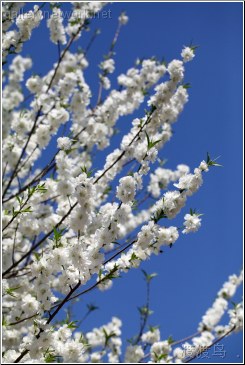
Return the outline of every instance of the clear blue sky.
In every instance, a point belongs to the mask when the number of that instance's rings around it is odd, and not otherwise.
[[[158,277],[154,279],[152,287],[151,306],[154,312],[150,319],[151,325],[161,325],[162,340],[172,335],[174,339],[179,339],[195,332],[202,315],[212,303],[217,292],[230,274],[239,272],[242,265],[242,62],[242,4],[233,2],[229,3],[127,3],[107,4],[107,9],[111,8],[111,18],[92,22],[91,29],[100,27],[102,32],[89,54],[91,68],[85,74],[89,83],[96,94],[98,89],[97,65],[107,51],[117,25],[117,19],[122,9],[126,11],[130,19],[128,24],[122,29],[116,49],[116,74],[124,72],[133,65],[137,57],[164,56],[167,61],[179,57],[182,47],[192,42],[200,46],[197,50],[195,59],[187,65],[185,81],[191,83],[190,99],[174,128],[175,134],[162,153],[162,157],[169,159],[165,167],[174,169],[178,163],[187,163],[192,169],[196,167],[209,150],[212,157],[221,156],[219,161],[224,167],[211,169],[209,173],[204,175],[204,184],[198,193],[189,200],[185,213],[192,207],[204,213],[202,227],[197,234],[181,236],[173,248],[143,264],[142,268],[149,272],[158,272]],[[144,304],[145,292],[145,284],[140,270],[133,270],[115,281],[112,289],[105,292],[94,291],[84,297],[75,308],[76,319],[81,318],[85,312],[85,303],[92,302],[101,307],[84,324],[84,330],[89,330],[95,326],[99,326],[109,321],[112,316],[119,316],[123,321],[123,337],[124,341],[137,333],[139,322],[137,307]],[[34,66],[32,72],[45,74],[57,59],[57,50],[55,45],[50,43],[48,32],[44,23],[39,30],[35,30],[31,39],[24,48],[24,54],[33,57]],[[213,356],[211,350],[209,362],[242,362],[242,336],[239,334],[222,341],[226,351],[225,359]],[[111,147],[95,157],[95,167],[102,167],[105,157],[121,138],[120,134],[115,137]],[[119,121],[118,128],[123,132],[128,131],[132,117],[127,117]],[[90,35],[86,34],[74,46],[86,46]],[[136,115],[143,116],[144,105]],[[62,4],[64,10],[70,7],[66,4]],[[241,298],[241,289],[236,299]]]

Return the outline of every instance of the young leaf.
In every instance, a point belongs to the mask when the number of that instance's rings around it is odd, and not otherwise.
[[[93,311],[98,309],[100,308],[92,304],[87,304],[88,311],[92,312]]]
[[[148,283],[155,277],[157,276],[157,273],[148,274],[145,270],[142,269],[142,271],[145,277],[145,279],[147,282]]]
[[[6,291],[7,294],[13,297],[15,297],[17,296],[13,293],[21,287],[19,285],[18,287],[8,288]]]
[[[67,328],[72,329],[76,329],[77,327],[76,323],[79,321],[72,321],[68,323],[67,324]]]
[[[108,334],[104,328],[102,329],[105,336],[105,345],[103,346],[107,347],[108,344],[110,339],[113,337],[117,336],[116,335],[114,332],[112,332]]]
[[[213,160],[211,159],[209,154],[207,151],[207,157],[206,162],[208,166],[214,166],[221,167],[223,166],[215,162],[219,157],[218,157]]]

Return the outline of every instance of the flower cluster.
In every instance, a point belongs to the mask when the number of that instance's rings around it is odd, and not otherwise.
[[[7,56],[12,52],[20,53],[24,42],[30,39],[33,29],[38,27],[40,23],[43,18],[42,11],[40,10],[38,5],[34,5],[34,9],[26,13],[22,13],[18,15],[18,10],[23,7],[25,3],[21,2],[19,3],[5,3],[4,5],[3,18],[4,28],[2,48],[3,52],[3,60],[5,61]],[[7,31],[12,25],[14,20],[18,30],[13,30]],[[16,17],[16,19],[13,18]]]
[[[235,275],[229,276],[228,281],[226,281],[221,289],[218,293],[217,297],[214,302],[211,308],[209,308],[203,317],[202,321],[199,325],[200,330],[204,328],[210,331],[214,330],[220,333],[221,331],[221,326],[217,326],[228,307],[229,301],[235,294],[238,286],[242,283],[243,279],[243,272],[241,272],[239,276]],[[231,319],[232,324],[232,318],[236,317],[235,310],[230,311]]]
[[[47,25],[49,29],[50,27],[50,37],[53,43],[57,44],[59,41],[61,44],[65,44],[66,42],[66,38],[65,31],[62,20],[62,12],[59,8],[55,7],[53,8],[53,12],[49,19],[48,18]]]

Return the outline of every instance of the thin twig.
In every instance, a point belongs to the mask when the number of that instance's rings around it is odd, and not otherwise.
[[[134,343],[134,345],[137,345],[140,341],[146,325],[149,316],[149,312],[150,294],[150,281],[148,281],[146,282],[147,286],[146,303],[145,308],[146,308],[145,313],[142,320],[140,328],[139,333]]]
[[[22,319],[15,322],[9,323],[8,326],[13,326],[23,322],[29,319],[31,319],[37,316],[38,314],[39,313],[35,313],[35,314],[28,317]]]
[[[85,49],[84,53],[83,54],[85,58],[87,54],[94,42],[99,33],[99,29],[96,29],[94,32],[94,33],[91,38],[86,48]]]
[[[19,224],[18,222],[15,229],[14,238],[12,253],[12,261],[13,265],[15,263],[14,259],[15,253],[16,236],[19,225]]]

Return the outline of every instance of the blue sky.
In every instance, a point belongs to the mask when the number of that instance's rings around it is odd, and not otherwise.
[[[91,29],[101,28],[101,32],[88,56],[91,66],[85,75],[95,95],[98,91],[98,64],[107,52],[117,25],[117,19],[122,9],[129,15],[129,23],[122,29],[116,49],[116,75],[124,72],[133,65],[137,57],[163,57],[168,61],[179,57],[183,45],[194,44],[199,45],[195,59],[186,65],[185,81],[191,83],[190,99],[178,121],[174,126],[174,135],[161,154],[167,161],[166,167],[174,169],[178,163],[187,163],[193,170],[206,155],[207,150],[214,157],[221,156],[219,161],[224,167],[211,169],[204,177],[204,184],[197,194],[191,197],[183,213],[188,211],[190,207],[195,208],[204,213],[202,227],[198,233],[180,237],[176,244],[162,255],[155,257],[141,266],[145,271],[159,273],[152,283],[151,306],[154,312],[150,319],[151,325],[160,325],[163,339],[171,335],[177,340],[195,332],[202,315],[212,303],[217,292],[230,274],[238,273],[242,265],[242,76],[242,3],[231,2],[189,3],[119,3],[106,5],[111,11],[111,18],[92,22]],[[145,292],[145,284],[140,270],[133,270],[115,281],[112,289],[105,292],[94,291],[81,299],[74,312],[76,319],[82,318],[86,308],[86,303],[92,302],[101,307],[84,324],[85,331],[109,321],[112,316],[119,316],[123,322],[123,337],[124,341],[137,333],[139,326],[139,319],[137,307],[144,304]],[[45,74],[57,59],[57,50],[55,45],[49,42],[49,35],[44,22],[40,30],[35,30],[31,39],[24,47],[23,54],[32,56],[34,65],[30,72]],[[242,334],[237,334],[221,342],[225,347],[226,355],[225,359],[211,355],[205,362],[242,362]],[[110,147],[95,157],[95,168],[103,165],[106,154],[114,148],[122,136],[129,128],[132,117],[126,117],[119,121],[117,126],[122,132],[114,138]],[[90,35],[86,34],[73,47],[86,46]],[[145,105],[134,115],[142,117]],[[49,149],[43,157],[43,164],[52,151]],[[70,7],[66,4],[62,4],[64,10]],[[237,301],[241,298],[241,290],[239,290]]]

